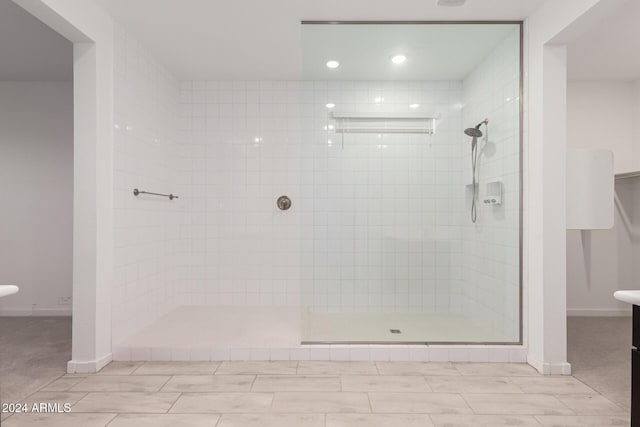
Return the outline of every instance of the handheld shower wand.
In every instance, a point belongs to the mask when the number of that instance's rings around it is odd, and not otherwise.
[[[478,186],[476,169],[477,171],[478,150],[477,152],[478,139],[484,135],[480,129],[481,125],[488,126],[488,119],[485,119],[473,128],[469,128],[464,131],[465,134],[472,137],[471,162],[472,160],[472,193],[471,216],[472,223],[475,223],[477,219],[477,212],[476,203]]]

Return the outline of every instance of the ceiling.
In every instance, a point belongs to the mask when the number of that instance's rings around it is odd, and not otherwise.
[[[463,80],[509,34],[519,30],[519,26],[514,24],[470,25],[439,25],[304,25],[302,31],[302,54],[303,58],[302,75],[305,80],[324,80],[328,79],[355,80]],[[408,59],[402,64],[394,64],[390,59],[397,54],[404,54]],[[329,60],[338,60],[341,66],[334,70],[327,68],[325,64]]]
[[[461,7],[438,7],[435,0],[327,0],[127,0],[99,0],[109,12],[181,80],[196,79],[300,79],[302,72],[301,20],[383,20],[387,21],[410,20],[522,20],[545,0],[468,0],[466,5]]]
[[[569,80],[609,80],[630,81],[640,78],[640,0],[629,0],[626,4],[601,21],[601,22],[572,42],[567,47],[568,74]]]
[[[73,48],[71,43],[10,0],[0,0],[0,64],[0,81],[71,81],[73,74]]]

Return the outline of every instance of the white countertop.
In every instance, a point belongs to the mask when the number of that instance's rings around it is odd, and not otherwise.
[[[640,290],[622,290],[614,292],[614,298],[620,301],[635,305],[640,305]]]

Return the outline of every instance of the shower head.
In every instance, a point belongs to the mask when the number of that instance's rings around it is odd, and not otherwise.
[[[485,119],[474,127],[475,128],[469,128],[464,131],[465,134],[469,136],[474,138],[478,138],[483,136],[483,134],[480,130],[480,126],[484,124],[485,125],[489,124],[488,123],[488,119]]]
[[[483,136],[483,133],[478,129],[480,128],[477,127],[473,128],[469,128],[464,131],[465,134],[471,137],[478,138]]]

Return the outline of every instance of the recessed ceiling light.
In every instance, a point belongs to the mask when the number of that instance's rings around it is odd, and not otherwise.
[[[407,58],[404,54],[399,54],[392,57],[391,60],[394,64],[401,64],[405,62]]]
[[[382,97],[376,97],[375,99],[374,97],[374,102],[378,104],[383,102],[384,100],[384,98]]]
[[[414,103],[415,104],[410,104],[409,106],[411,109],[415,109],[420,107],[420,104]]]
[[[333,103],[327,103],[326,106],[326,108],[331,109],[335,107],[335,104]]]
[[[340,65],[338,61],[334,60],[329,60],[326,64],[327,67],[331,69],[335,69],[336,68]]]

